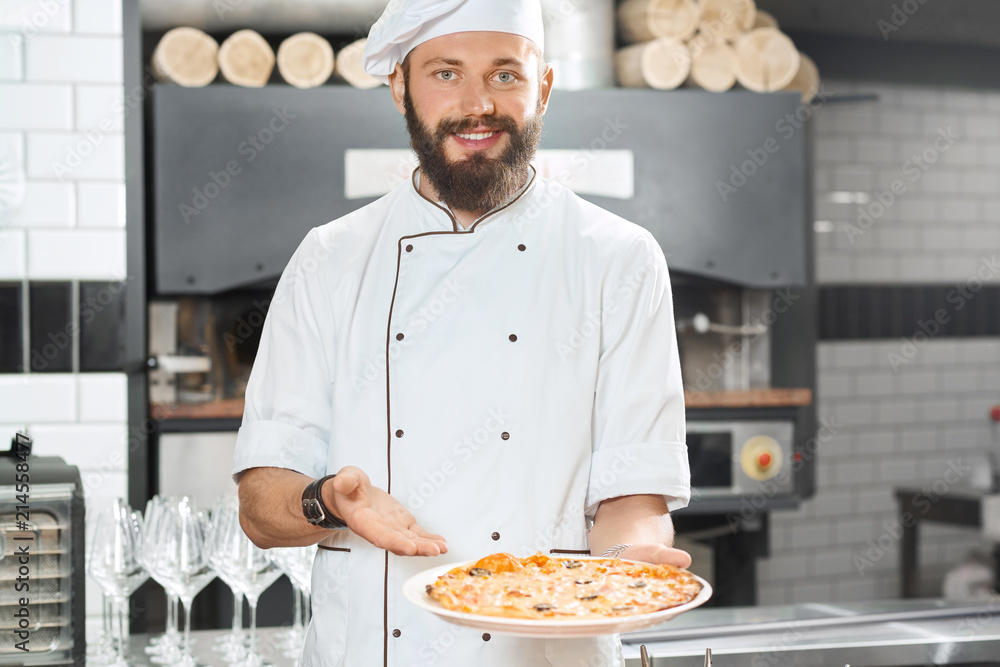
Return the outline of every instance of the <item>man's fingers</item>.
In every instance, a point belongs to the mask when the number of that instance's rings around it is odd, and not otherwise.
[[[359,521],[354,529],[357,534],[378,548],[385,549],[397,555],[416,555],[418,550],[416,542],[397,529],[391,528],[376,520],[370,520],[366,517]]]
[[[691,564],[691,556],[685,551],[659,544],[638,544],[630,547],[621,554],[621,558],[636,560],[658,564],[665,564],[683,568],[688,568]]]
[[[410,530],[418,536],[437,543],[446,544],[446,539],[441,535],[430,533],[417,524],[410,525]]]

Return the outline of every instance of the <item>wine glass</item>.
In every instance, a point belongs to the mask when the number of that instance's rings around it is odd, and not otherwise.
[[[251,612],[249,644],[247,655],[239,664],[248,667],[261,667],[263,662],[257,650],[256,637],[256,619],[257,607],[260,595],[282,575],[270,554],[254,545],[244,532],[239,522],[238,505],[228,504],[218,509],[227,516],[220,517],[218,525],[220,532],[216,537],[216,566],[225,570],[228,576],[239,590],[246,596]]]
[[[89,643],[87,659],[95,664],[108,664],[113,662],[116,658],[112,638],[113,634],[111,602],[109,597],[102,587],[102,613],[101,634],[98,641]],[[89,576],[92,571],[91,560],[91,550],[94,544],[94,533],[99,512],[91,507],[87,507],[85,517],[86,534],[85,541],[85,570]]]
[[[209,565],[207,544],[208,518],[206,514],[197,510],[189,498],[185,497],[164,503],[156,528],[154,540],[149,558],[154,570],[158,572],[169,588],[177,592],[185,611],[185,624],[182,645],[182,654],[176,665],[192,667],[197,664],[191,654],[191,605],[195,596],[216,576]]]
[[[90,558],[90,574],[112,599],[118,622],[118,644],[114,667],[128,667],[127,659],[126,612],[130,595],[148,579],[149,575],[142,566],[144,542],[141,527],[141,514],[133,512],[123,499],[116,499],[109,511],[99,514],[96,521]]]
[[[173,664],[181,659],[180,636],[178,629],[179,592],[173,588],[170,580],[164,576],[164,571],[160,569],[160,560],[154,557],[160,529],[165,506],[170,503],[177,503],[178,499],[156,495],[147,502],[143,530],[147,547],[145,551],[144,565],[151,576],[165,591],[167,598],[166,626],[164,635],[150,639],[150,644],[145,650],[153,662],[159,664]]]
[[[238,522],[238,502],[235,497],[227,496],[217,502],[212,512],[210,522],[209,553],[210,562],[219,577],[233,592],[233,611],[232,630],[221,638],[214,650],[221,652],[228,663],[237,662],[246,656],[245,644],[246,634],[243,630],[242,612],[244,595],[238,583],[230,575],[229,570],[223,560],[223,551],[220,547],[220,538],[226,534],[227,524],[234,520]]]
[[[304,627],[309,624],[311,581],[312,568],[317,552],[317,546],[308,546],[304,547],[284,547],[271,549],[274,560],[283,573],[287,575],[292,584],[294,593],[293,624],[289,630],[280,634],[278,640],[286,649],[286,656],[297,656],[305,635]]]

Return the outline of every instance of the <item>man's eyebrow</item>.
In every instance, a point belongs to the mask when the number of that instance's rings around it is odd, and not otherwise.
[[[451,58],[437,57],[426,61],[423,65],[424,68],[440,65],[445,65],[457,67],[463,64],[462,60]]]
[[[495,59],[493,62],[493,66],[498,67],[512,66],[523,69],[524,65],[523,61],[514,57],[501,57]]]
[[[436,57],[425,62],[422,67],[427,68],[441,65],[445,65],[453,67],[459,67],[464,64],[462,60],[454,58]],[[516,67],[520,69],[524,69],[524,64],[522,60],[514,57],[497,57],[491,64],[495,67]]]

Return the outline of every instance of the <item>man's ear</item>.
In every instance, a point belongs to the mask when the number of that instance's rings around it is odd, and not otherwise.
[[[402,67],[398,62],[394,70],[389,76],[389,84],[394,103],[397,109],[401,114],[405,114],[405,105],[404,101],[405,93],[405,79]]]
[[[545,72],[541,79],[540,86],[540,99],[541,113],[544,114],[547,108],[548,103],[552,88],[554,77],[553,69],[551,65],[545,64]]]

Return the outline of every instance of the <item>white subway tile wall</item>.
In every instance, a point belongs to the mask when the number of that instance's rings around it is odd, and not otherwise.
[[[123,51],[120,0],[0,0],[0,153],[13,154],[26,179],[24,202],[0,225],[0,279],[116,280],[125,276],[124,187],[124,146],[121,108]],[[0,444],[8,442],[18,429],[29,426],[38,453],[61,456],[81,469],[88,506],[108,503],[114,496],[127,496],[127,455],[126,382],[124,374],[36,374],[28,375],[0,375]],[[99,633],[101,596],[97,587],[88,581],[88,639],[95,641]]]
[[[76,216],[76,192],[73,184],[54,181],[31,181],[26,184],[24,198],[21,204],[6,223],[12,227],[30,227],[37,228],[44,227],[61,228],[74,226]]]
[[[56,84],[37,84],[9,83],[0,85],[0,97],[4,102],[0,107],[0,130],[21,129],[28,127],[40,129],[73,129],[72,110],[72,86]]]
[[[0,28],[0,48],[0,81],[20,81],[24,78],[23,55],[23,40],[20,35],[12,33],[6,33]]]
[[[6,230],[0,228],[0,280],[22,280],[26,275],[26,236],[23,230],[10,229]]]
[[[775,604],[808,601],[859,601],[898,596],[900,587],[898,511],[893,491],[895,487],[932,488],[965,484],[984,479],[988,452],[1000,449],[1000,429],[989,419],[990,406],[1000,403],[996,380],[1000,363],[1000,338],[931,340],[904,355],[902,341],[862,341],[822,342],[818,349],[818,409],[821,417],[838,426],[833,437],[821,445],[817,457],[817,494],[796,511],[772,513],[772,556],[759,564],[759,599]],[[926,596],[939,596],[944,574],[974,548],[989,552],[989,545],[975,529],[920,524],[920,592]],[[892,366],[897,354],[906,361]]]
[[[79,130],[99,130],[103,127],[110,128],[106,131],[122,132],[124,119],[124,92],[122,86],[112,85],[82,85],[76,87],[76,108],[75,127]]]
[[[108,180],[124,180],[124,143],[122,133],[111,133],[111,120],[107,118],[108,130],[86,130],[82,132],[29,132],[27,138],[27,173],[29,178],[38,179],[68,178],[83,180],[99,179]]]
[[[121,83],[123,58],[122,41],[120,37],[38,35],[25,41],[25,78],[30,81],[43,81],[85,83]]]
[[[4,0],[3,6],[4,10],[0,15],[0,30],[15,32],[29,39],[39,33],[60,32],[64,33],[72,31],[72,6],[68,0]]]
[[[123,280],[125,276],[125,230],[90,230],[66,231],[34,230],[28,232],[28,276],[32,279],[70,279],[75,278],[91,280]]]
[[[78,209],[78,224],[82,227],[102,227],[123,228],[125,224],[125,191],[124,184],[116,182],[80,182],[76,185]]]
[[[1000,92],[906,87],[882,83],[834,82],[825,85],[835,91],[879,94],[878,101],[826,104],[816,113],[816,218],[833,222],[833,231],[817,234],[817,278],[820,283],[946,283],[970,281],[982,270],[988,282],[1000,282],[1000,272],[983,266],[981,261],[1000,249],[1000,115]],[[831,205],[831,193],[841,191],[865,193],[871,200],[864,204]],[[893,182],[903,189],[899,195],[892,192]]]

